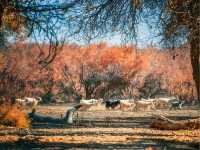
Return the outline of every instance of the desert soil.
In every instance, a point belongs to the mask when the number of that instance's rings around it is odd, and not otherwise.
[[[164,110],[129,112],[117,110],[106,110],[104,107],[100,106],[95,110],[94,108],[88,111],[79,111],[74,114],[74,125],[70,126],[61,124],[49,124],[33,123],[31,129],[19,129],[8,127],[1,127],[0,132],[0,149],[113,149],[154,150],[198,150],[200,143],[200,130],[187,130],[171,131],[163,130],[165,131],[150,129],[149,125],[156,119],[151,115],[156,114],[162,114],[172,119],[177,119],[175,120],[199,117],[199,109],[184,108],[183,110],[172,110],[174,111]],[[62,105],[47,105],[37,107],[37,113],[54,117],[63,117],[67,109],[71,104]],[[28,113],[31,110],[27,110]]]

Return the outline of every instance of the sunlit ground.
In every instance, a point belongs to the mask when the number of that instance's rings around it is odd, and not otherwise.
[[[76,148],[85,149],[89,148],[102,149],[142,149],[149,148],[171,150],[175,149],[188,150],[198,149],[198,146],[200,142],[200,130],[181,130],[177,131],[157,130],[150,129],[149,126],[155,118],[151,115],[156,113],[167,114],[167,117],[174,119],[194,118],[199,116],[199,109],[189,107],[182,110],[175,110],[171,111],[167,110],[129,112],[118,110],[104,110],[80,111],[75,113],[74,118],[74,126],[69,126],[61,124],[44,124],[34,123],[30,131],[22,129],[3,127],[0,131],[0,138],[1,142],[0,146],[10,149],[30,148],[47,149],[59,149],[63,148],[78,149]],[[64,114],[70,104],[62,104],[64,105],[50,106],[38,106],[37,111],[38,113],[55,117],[61,117],[61,114]]]

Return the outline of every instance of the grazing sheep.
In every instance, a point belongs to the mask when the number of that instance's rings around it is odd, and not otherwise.
[[[161,100],[169,103],[170,102],[176,100],[177,100],[177,98],[173,96],[171,97],[161,97],[156,99]]]
[[[168,97],[166,98],[157,98],[155,102],[155,107],[158,109],[163,109],[170,108],[171,104],[171,103],[175,102],[176,104],[177,99],[174,97]]]
[[[146,111],[144,110],[148,111],[154,109],[155,109],[155,105],[154,102],[150,101],[142,100],[138,101],[135,101],[135,106],[134,110],[139,111],[137,110],[141,110]]]
[[[98,100],[94,99],[90,99],[88,100],[82,99],[81,101],[80,99],[80,104],[94,104],[98,103]]]
[[[26,97],[23,99],[16,99],[16,103],[22,106],[27,106],[33,108],[35,108],[42,99],[40,97],[34,98]]]
[[[33,108],[37,106],[40,101],[41,101],[43,100],[39,97],[35,98],[25,97],[25,99],[27,103],[27,105]]]
[[[19,98],[15,100],[15,103],[20,105],[21,106],[25,106],[26,104],[26,100],[25,99],[21,99]]]
[[[165,109],[169,108],[169,103],[165,101],[157,99],[155,103],[156,110],[157,109]]]
[[[120,99],[120,102],[126,104],[124,103],[128,104],[134,101],[133,99]]]
[[[133,111],[131,110],[135,107],[135,103],[132,102],[128,99],[124,100],[120,100],[120,109],[124,111]]]
[[[83,110],[81,111],[88,110],[91,106],[95,106],[98,105],[99,101],[100,100],[92,99],[86,100],[82,99],[82,101],[81,99],[79,104],[82,106],[77,110]]]

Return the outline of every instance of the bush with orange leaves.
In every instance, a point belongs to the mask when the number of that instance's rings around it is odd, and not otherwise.
[[[13,105],[4,103],[0,105],[0,124],[2,125],[9,126],[13,126],[19,128],[29,128],[29,121],[28,117],[24,111],[16,105]]]

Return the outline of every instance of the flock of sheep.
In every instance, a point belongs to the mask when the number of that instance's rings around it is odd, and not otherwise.
[[[80,103],[77,105],[81,105],[79,109],[80,110],[86,110],[90,108],[91,106],[100,105],[104,105],[106,109],[118,109],[126,111],[148,111],[158,109],[182,109],[184,102],[182,101],[177,100],[175,97],[170,97],[166,98],[162,98],[146,99],[137,100],[131,99],[126,99],[118,100],[120,99],[112,100],[106,100],[104,101],[103,99],[95,100],[97,99],[84,100],[80,100]]]
[[[38,103],[42,101],[42,98],[40,97],[25,97],[21,99],[19,98],[15,99],[15,103],[21,106],[26,107],[35,108],[38,104]]]
[[[83,99],[80,100],[80,103],[79,103],[73,106],[79,107],[78,108],[78,110],[87,110],[91,108],[93,106],[102,105],[100,106],[105,106],[104,108],[108,109],[112,109],[114,110],[118,109],[126,111],[148,111],[158,109],[182,109],[184,102],[182,101],[177,100],[175,97],[170,97],[166,98],[162,98],[146,99],[135,100],[133,99],[118,99],[114,100],[92,99],[87,100]],[[38,104],[38,103],[42,101],[43,100],[39,97],[31,98],[33,97],[26,97],[22,99],[16,99],[16,103],[22,106],[26,106],[28,107],[35,108]]]
[[[148,111],[158,109],[167,109],[165,108],[172,109],[182,109],[182,105],[185,103],[182,101],[177,100],[175,97],[167,97],[169,98],[164,98],[146,99],[136,100],[132,99],[128,99],[118,100],[120,99],[114,100],[106,100],[100,99],[98,100],[94,99],[84,100],[80,100],[80,103],[73,106],[67,111],[66,116],[67,120],[69,120],[71,121],[67,123],[73,124],[73,115],[75,111],[86,110],[91,110],[89,109],[93,106],[102,106],[106,109],[118,109],[126,111],[139,111],[137,110]],[[79,120],[79,116],[77,112],[76,116],[77,114],[77,120]],[[72,115],[67,115],[70,114]]]
[[[22,99],[16,99],[15,101],[18,105],[31,107],[33,112],[29,113],[29,117],[33,120],[41,122],[55,122],[53,123],[61,122],[65,122],[70,125],[73,124],[73,119],[74,113],[75,111],[88,110],[93,106],[96,107],[96,106],[100,106],[105,109],[103,110],[110,109],[119,109],[127,111],[136,111],[140,110],[145,111],[153,110],[161,108],[177,109],[181,109],[183,104],[184,103],[178,100],[174,97],[163,98],[147,99],[136,100],[130,99],[118,100],[120,99],[115,100],[111,100],[95,99],[83,100],[85,99],[80,100],[80,103],[74,105],[68,108],[64,117],[58,118],[54,118],[50,116],[45,116],[38,114],[35,113],[37,104],[42,100],[40,97],[32,98],[26,97]],[[77,114],[77,118],[79,118],[78,113]]]

